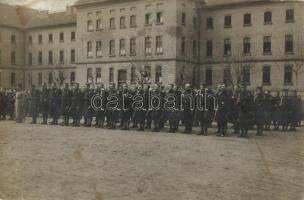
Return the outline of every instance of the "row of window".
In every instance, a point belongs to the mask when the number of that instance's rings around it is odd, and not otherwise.
[[[63,32],[60,32],[59,35],[59,42],[64,42],[65,38],[65,36]],[[76,39],[76,34],[73,30],[70,34],[70,39],[71,41],[75,41]],[[50,33],[48,35],[48,41],[49,43],[53,43],[53,35],[54,34]],[[38,43],[41,44],[43,43],[43,38],[42,34],[39,34],[38,37]],[[31,44],[33,43],[33,38],[30,34],[30,36],[28,36],[28,43]]]
[[[245,66],[247,67],[243,67],[239,75],[238,74],[236,78],[238,83],[242,82],[246,84],[246,85],[250,85],[251,78],[250,70],[250,66]],[[293,66],[291,65],[286,65],[284,68],[284,85],[288,86],[293,85]],[[266,86],[270,86],[271,84],[271,66],[267,65],[265,65],[264,67],[263,65],[262,76],[262,84]],[[230,68],[225,68],[223,71],[223,83],[227,85],[231,85],[233,82],[233,77]],[[212,68],[207,68],[205,74],[205,82],[208,86],[213,85],[213,72]]]
[[[125,16],[123,16],[119,18],[119,25],[120,29],[128,28],[127,27],[127,21]],[[157,12],[156,15],[156,25],[162,25],[163,23],[163,13],[161,12]],[[129,27],[132,28],[136,27],[137,25],[136,19],[136,15],[131,15],[129,19]],[[147,13],[146,15],[145,13],[145,25],[148,26],[152,25],[152,15],[151,13]],[[95,25],[96,25],[96,29],[97,31],[101,31],[103,28],[103,23],[104,23],[102,19],[97,19]],[[109,27],[111,30],[116,29],[116,18],[112,17],[109,21]],[[88,20],[87,23],[87,31],[90,31],[88,32],[94,31],[94,27],[93,20]]]
[[[64,50],[60,50],[59,53],[59,64],[64,64],[64,60],[65,55],[64,54]],[[75,49],[71,49],[70,54],[70,63],[73,64],[75,63]],[[48,63],[49,65],[53,65],[53,51],[49,51],[48,54]],[[42,51],[39,51],[38,54],[38,65],[42,65],[43,63],[43,55]],[[28,64],[31,65],[33,64],[33,55],[31,51],[28,55]]]
[[[294,9],[288,9],[286,10],[285,19],[286,23],[293,23],[295,19],[294,16]],[[243,25],[246,26],[251,26],[252,24],[252,15],[249,13],[247,13],[243,15]],[[264,23],[265,25],[269,25],[272,24],[272,12],[270,11],[266,11],[268,12],[264,12]],[[225,16],[224,17],[224,28],[231,28],[232,26],[232,17],[231,15],[227,15]],[[206,28],[209,29],[213,29],[214,27],[214,21],[213,17],[208,17],[206,20]]]
[[[292,34],[289,34],[285,35],[285,52],[286,54],[290,54],[294,53],[294,39]],[[263,54],[268,55],[272,54],[272,40],[271,36],[264,36],[263,41]],[[247,37],[243,38],[243,54],[246,55],[250,55],[251,53],[251,39],[250,37]],[[223,52],[224,50],[224,56],[231,56],[232,54],[231,39],[225,39],[224,42],[224,47]],[[213,41],[211,40],[207,40],[206,43],[206,57],[212,57],[213,55]]]
[[[156,54],[162,54],[163,52],[163,37],[161,36],[156,36],[155,39],[155,46]],[[151,55],[152,53],[152,37],[146,37],[145,40],[145,54],[147,55]],[[119,56],[126,56],[127,52],[126,47],[126,39],[120,39],[119,42]],[[129,41],[129,52],[130,56],[135,56],[136,54],[136,38],[130,38]],[[116,45],[115,40],[110,40],[109,43],[109,56],[112,57],[116,56]],[[102,48],[103,46],[102,41],[96,41],[96,57],[102,57],[103,53]],[[87,42],[87,57],[92,59],[93,55],[93,43],[94,42],[91,41]]]

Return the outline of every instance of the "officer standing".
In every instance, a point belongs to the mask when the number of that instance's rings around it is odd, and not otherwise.
[[[72,93],[67,82],[66,84],[65,82],[64,87],[62,92],[61,105],[61,110],[64,122],[63,123],[64,126],[68,126],[69,124],[69,111],[71,104]]]
[[[56,83],[52,83],[51,88],[49,92],[50,111],[50,112],[53,119],[51,123],[51,125],[58,125],[59,113],[60,113],[61,97],[61,92],[59,88],[58,90]]]
[[[105,109],[106,101],[106,91],[103,84],[99,84],[96,89],[95,91],[95,95],[99,96],[98,97],[94,103],[95,104],[97,109],[96,114],[96,122],[95,127],[98,128],[104,128],[104,124],[106,111]]]
[[[70,109],[70,112],[73,118],[73,122],[72,126],[75,127],[79,127],[80,125],[81,114],[82,110],[81,109],[82,93],[79,87],[79,83],[76,83],[74,88],[73,90],[72,97],[72,101]]]
[[[190,84],[185,84],[185,89],[182,100],[182,106],[183,110],[182,111],[183,115],[183,119],[185,127],[184,133],[189,134],[192,132],[193,123],[195,110],[195,96]]]
[[[151,110],[151,115],[153,123],[154,123],[154,127],[152,131],[155,132],[159,132],[161,127],[162,108],[162,104],[163,98],[162,93],[161,93],[159,85],[155,84],[149,100],[151,101],[149,107],[150,112]]]
[[[49,104],[48,101],[49,103],[48,97],[49,99],[49,91],[46,84],[44,83],[43,82],[42,89],[40,100],[40,106],[42,114],[43,121],[42,124],[47,124],[49,108]]]
[[[32,122],[30,123],[35,124],[37,123],[37,119],[39,107],[39,99],[40,95],[38,90],[36,90],[35,85],[32,85],[32,87],[30,93],[30,109],[31,107],[30,113],[32,118]]]
[[[248,130],[250,126],[251,116],[251,95],[249,91],[247,91],[246,85],[242,85],[241,88],[238,105],[238,123],[240,131],[240,137],[246,137],[247,135]]]
[[[222,136],[223,137],[227,135],[228,123],[228,116],[229,108],[228,101],[229,103],[229,98],[226,93],[225,86],[226,85],[223,85],[219,87],[219,91],[217,95],[217,99],[218,103],[217,107],[216,116],[217,121],[218,125],[218,136]]]
[[[255,100],[254,98],[255,112],[255,121],[257,128],[257,134],[258,136],[262,136],[263,134],[264,125],[265,121],[265,104],[266,100],[264,92],[262,87],[258,87],[256,93]]]

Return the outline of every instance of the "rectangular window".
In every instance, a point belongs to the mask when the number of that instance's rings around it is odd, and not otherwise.
[[[232,26],[232,17],[230,15],[226,15],[228,16],[225,16],[224,21],[224,27],[227,28],[231,28]]]
[[[120,56],[125,56],[126,55],[125,40],[126,39],[121,39],[120,42]]]
[[[13,51],[11,53],[11,63],[12,65],[16,65],[16,53],[17,52]]]
[[[42,65],[42,51],[39,51],[38,54],[38,64],[41,65]]]
[[[53,82],[53,73],[51,72],[49,72],[48,77],[48,83],[50,86]]]
[[[144,68],[145,72],[147,73],[148,77],[151,77],[151,67],[146,65]]]
[[[60,56],[59,60],[60,64],[64,64],[64,51],[62,50],[60,50]]]
[[[120,28],[122,29],[126,28],[125,17],[120,17]]]
[[[93,81],[93,73],[92,68],[88,68],[87,71],[87,81],[88,83],[92,83]]]
[[[49,36],[49,43],[53,43],[53,35],[51,34],[47,35]],[[41,44],[42,42],[42,35],[41,37]],[[40,39],[39,38],[39,40],[40,40]]]
[[[272,24],[272,12],[268,11],[264,13],[264,23],[265,25],[270,24]]]
[[[109,70],[109,83],[113,83],[114,81],[114,70],[112,66]]]
[[[11,42],[12,44],[16,44],[16,35],[11,35]]]
[[[195,16],[193,19],[193,28],[196,29],[197,29],[197,18]]]
[[[101,19],[97,19],[96,22],[96,30],[100,31],[101,29],[102,31],[102,20]]]
[[[41,86],[42,84],[42,80],[43,82],[42,77],[42,73],[40,71],[38,74],[38,85]]]
[[[131,67],[130,80],[131,84],[135,84],[136,82],[136,68],[135,67]]]
[[[156,17],[156,24],[160,25],[163,24],[163,13],[161,12],[157,12]]]
[[[71,64],[75,64],[75,49],[72,49],[71,52]]]
[[[96,83],[101,83],[102,82],[101,77],[101,68],[96,68]]]
[[[15,87],[16,83],[16,76],[15,72],[12,72],[11,75],[11,86],[14,87]]]
[[[271,43],[271,36],[264,36],[263,49],[264,54],[271,54],[272,51],[271,46],[272,46]]]
[[[182,18],[181,19],[182,25],[186,26],[186,13],[183,12],[182,14]]]
[[[111,57],[115,56],[115,40],[110,40],[109,45],[109,54]]]
[[[186,42],[185,37],[182,37],[181,46],[181,54],[183,57],[186,53]]]
[[[102,57],[102,42],[100,41],[96,41],[96,57]]]
[[[293,47],[294,49],[293,44],[293,35],[289,34],[290,35],[286,35],[285,38],[285,52],[288,53],[293,53],[294,50]]]
[[[231,56],[231,40],[229,39],[225,39],[224,42],[224,56]]]
[[[207,29],[213,29],[213,18],[212,17],[208,17],[207,20]]]
[[[151,14],[149,13],[148,12],[145,16],[145,25],[151,25]]]
[[[286,12],[286,23],[290,23],[294,22],[294,9],[287,9]]]
[[[163,52],[163,41],[162,36],[156,36],[156,54],[162,54]]]
[[[223,83],[226,85],[231,85],[232,84],[232,80],[231,69],[229,68],[225,68],[223,72]]]
[[[162,66],[156,66],[155,75],[155,83],[161,83],[162,81]]]
[[[136,55],[136,39],[135,38],[131,38],[130,41],[130,55],[132,56]]]
[[[205,79],[206,81],[205,80],[206,85],[211,86],[213,81],[213,73],[212,69],[206,69],[206,74],[204,75],[206,75]]]
[[[243,39],[243,54],[245,55],[249,55],[251,52],[251,45],[250,38],[247,37]]]
[[[110,18],[110,29],[112,30],[116,28],[115,25],[115,18]]]
[[[42,37],[41,33],[38,37],[38,43],[41,44],[42,44]]]
[[[270,66],[263,66],[263,85],[271,85],[271,70]]]
[[[92,42],[90,41],[88,42],[87,43],[87,57],[93,57],[93,51]]]
[[[32,55],[31,51],[28,55],[28,63],[31,67],[32,63]]]
[[[93,24],[92,20],[88,20],[87,23],[87,30],[88,32],[92,32],[93,30]]]
[[[251,14],[244,14],[244,26],[251,26]]]
[[[70,75],[70,82],[72,85],[75,81],[75,72],[71,72]]]
[[[32,36],[29,36],[28,38],[28,42],[31,46],[32,42]]]
[[[0,48],[0,65],[2,62],[2,50]]]
[[[284,85],[293,85],[293,79],[292,81],[293,77],[293,66],[291,65],[287,65],[286,67],[285,65],[284,72]]]
[[[60,33],[60,42],[64,42],[64,33],[62,33],[64,32]]]
[[[71,41],[75,41],[76,37],[75,31],[72,31],[71,34]]]
[[[211,40],[207,40],[206,47],[206,57],[212,57],[213,55],[213,41]]]
[[[250,85],[250,67],[248,66],[243,66],[241,71],[242,79],[243,83],[246,85]]]
[[[130,27],[136,27],[136,16],[135,15],[131,15],[130,18]]]
[[[146,37],[145,40],[145,54],[148,55],[152,54],[152,53],[151,46],[152,48],[151,41],[151,37]]]
[[[193,58],[196,58],[197,52],[197,41],[195,40],[193,40],[192,44],[192,48]]]
[[[52,65],[53,63],[53,52],[51,51],[49,51],[49,55],[48,60],[49,65]]]

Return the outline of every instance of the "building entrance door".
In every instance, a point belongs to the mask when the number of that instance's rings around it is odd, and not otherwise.
[[[125,70],[119,70],[118,73],[118,86],[120,86],[126,83],[127,83],[127,71]]]

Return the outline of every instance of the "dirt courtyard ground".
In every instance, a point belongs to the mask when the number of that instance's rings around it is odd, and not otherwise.
[[[271,132],[262,137],[256,137],[252,131],[249,138],[244,139],[233,136],[222,138],[214,135],[206,136],[147,132],[141,133],[134,131],[111,131],[103,129],[34,125],[28,123],[19,124],[4,121],[0,123],[0,199],[5,200],[304,200],[304,129],[296,132]]]

